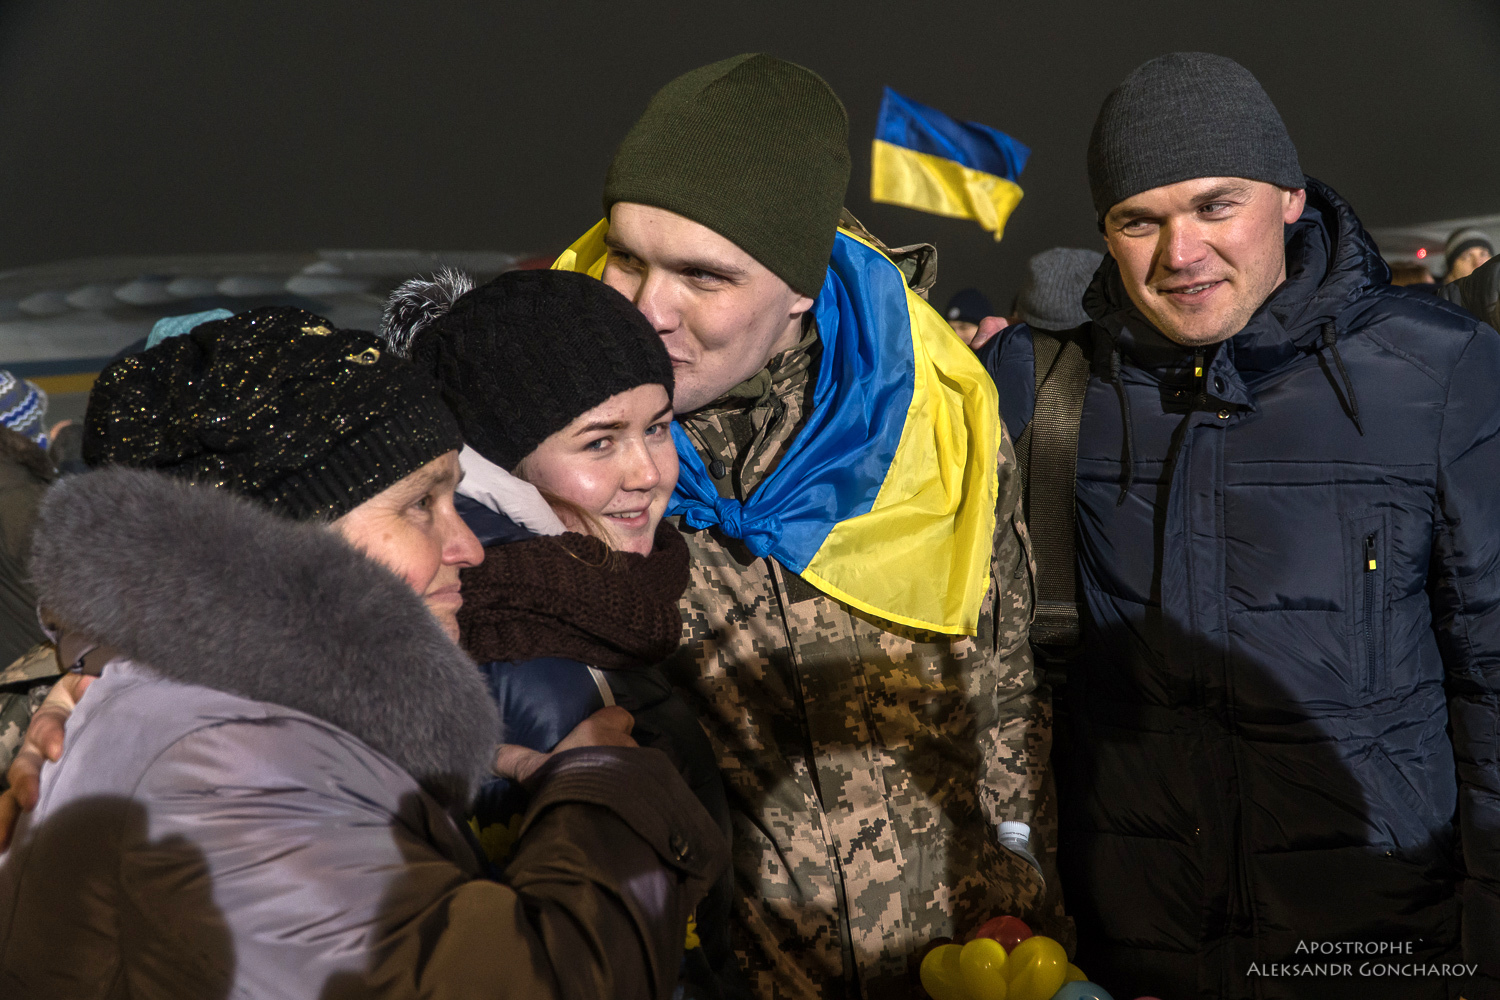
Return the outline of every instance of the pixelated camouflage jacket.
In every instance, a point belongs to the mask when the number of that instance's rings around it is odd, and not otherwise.
[[[61,674],[54,648],[51,644],[39,644],[0,671],[0,791],[7,787],[5,773],[20,749],[31,718]]]
[[[1005,435],[1000,460],[1000,504],[989,592],[975,637],[940,636],[877,620],[844,605],[715,529],[683,529],[692,554],[691,580],[683,601],[687,641],[667,668],[710,732],[734,811],[735,940],[757,995],[768,998],[920,996],[916,958],[932,939],[961,936],[992,915],[1016,914],[1067,939],[1059,898],[1030,865],[998,843],[997,824],[1011,818],[1033,825],[1032,851],[1053,870],[1056,833],[1045,767],[1050,748],[1049,702],[1038,685],[1027,640],[1034,571],[1019,502],[1013,442]],[[743,499],[773,468],[810,409],[819,343],[812,325],[801,342],[718,403],[681,419],[723,494]]]

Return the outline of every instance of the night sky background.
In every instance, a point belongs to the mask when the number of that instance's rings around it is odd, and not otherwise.
[[[0,0],[0,269],[93,255],[340,248],[490,249],[554,254],[599,218],[599,189],[613,148],[658,86],[686,69],[739,52],[764,49],[825,75],[849,109],[854,169],[847,203],[878,236],[893,244],[930,240],[940,247],[939,301],[961,286],[978,286],[1004,308],[1017,286],[1026,256],[1053,245],[1098,246],[1083,162],[1089,129],[1103,95],[1140,61],[1174,49],[1203,49],[1235,57],[1257,74],[1281,110],[1307,170],[1347,196],[1369,227],[1500,212],[1500,4],[1490,0],[1288,2],[752,3],[283,2],[227,3]],[[1032,147],[1021,203],[999,245],[974,224],[869,203],[869,149],[881,88],[886,84],[952,115],[993,125]]]

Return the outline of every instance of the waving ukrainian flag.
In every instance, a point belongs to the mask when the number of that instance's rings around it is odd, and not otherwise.
[[[871,197],[874,201],[896,204],[940,215],[974,220],[1001,240],[1005,223],[1024,193],[1017,183],[1031,150],[995,128],[976,123],[956,121],[943,113],[912,100],[886,86],[880,109],[872,155]]]
[[[1001,427],[996,389],[979,361],[936,311],[907,286],[899,268],[871,244],[842,228],[837,234],[825,281],[813,308],[822,350],[812,410],[778,465],[743,503],[718,493],[698,451],[677,423],[672,428],[681,463],[679,482],[668,510],[694,528],[715,527],[743,541],[755,555],[773,558],[827,594],[879,618],[928,631],[974,635],[989,582],[996,512]],[[607,220],[599,223],[559,257],[553,267],[601,276]]]

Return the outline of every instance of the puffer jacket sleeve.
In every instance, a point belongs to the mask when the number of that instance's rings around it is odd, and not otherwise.
[[[380,797],[396,769],[352,740],[329,738],[313,726],[285,719],[213,726],[178,742],[151,767],[138,799],[150,803],[144,827],[122,851],[126,976],[133,996],[179,996],[190,966],[219,967],[248,995],[293,997],[448,998],[640,998],[669,996],[674,986],[688,915],[728,860],[724,839],[662,753],[638,748],[589,748],[560,753],[543,769],[511,863],[500,881],[484,880],[462,852],[467,846],[445,815],[413,786],[394,808]]]
[[[1500,976],[1500,409],[1495,388],[1500,385],[1500,334],[1481,325],[1470,340],[1451,378],[1439,446],[1438,515],[1430,589],[1435,627],[1447,673],[1450,715],[1459,787],[1458,820],[1468,878],[1463,890],[1463,933],[1466,962],[1479,962],[1490,976]]]
[[[1033,337],[1030,328],[1024,324],[1015,324],[1002,330],[976,353],[994,381],[998,390],[1000,410],[1008,431],[1018,439],[1033,418],[1035,399],[1035,361]]]

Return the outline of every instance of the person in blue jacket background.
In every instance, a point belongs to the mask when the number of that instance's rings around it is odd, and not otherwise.
[[[680,644],[682,628],[678,602],[688,583],[688,552],[680,534],[662,519],[679,474],[671,430],[672,363],[654,329],[626,298],[592,277],[563,271],[510,272],[476,289],[456,273],[406,283],[393,297],[384,334],[436,377],[466,436],[458,510],[485,548],[485,562],[463,576],[464,604],[459,616],[462,646],[476,661],[500,707],[507,744],[547,753],[583,719],[612,705],[632,714],[636,742],[665,752],[726,835],[731,835],[727,800],[711,745],[698,720],[657,668]],[[699,907],[689,928],[680,998],[746,996],[728,934],[732,881],[726,873]],[[521,784],[497,778],[481,787],[472,823],[489,858],[503,865],[524,815],[529,795]]]
[[[1178,52],[1141,65],[1104,102],[1088,149],[1092,194],[1109,251],[1083,300],[1092,321],[1074,331],[1091,363],[1078,433],[1076,538],[1082,637],[1058,694],[1057,778],[1063,806],[1059,861],[1079,936],[1078,963],[1117,995],[1175,998],[1493,998],[1500,965],[1500,334],[1447,302],[1390,285],[1388,269],[1348,203],[1304,172],[1280,115],[1249,71],[1222,56]],[[1033,330],[1020,324],[978,349],[998,384],[1005,424],[1019,436],[1034,416]]]

